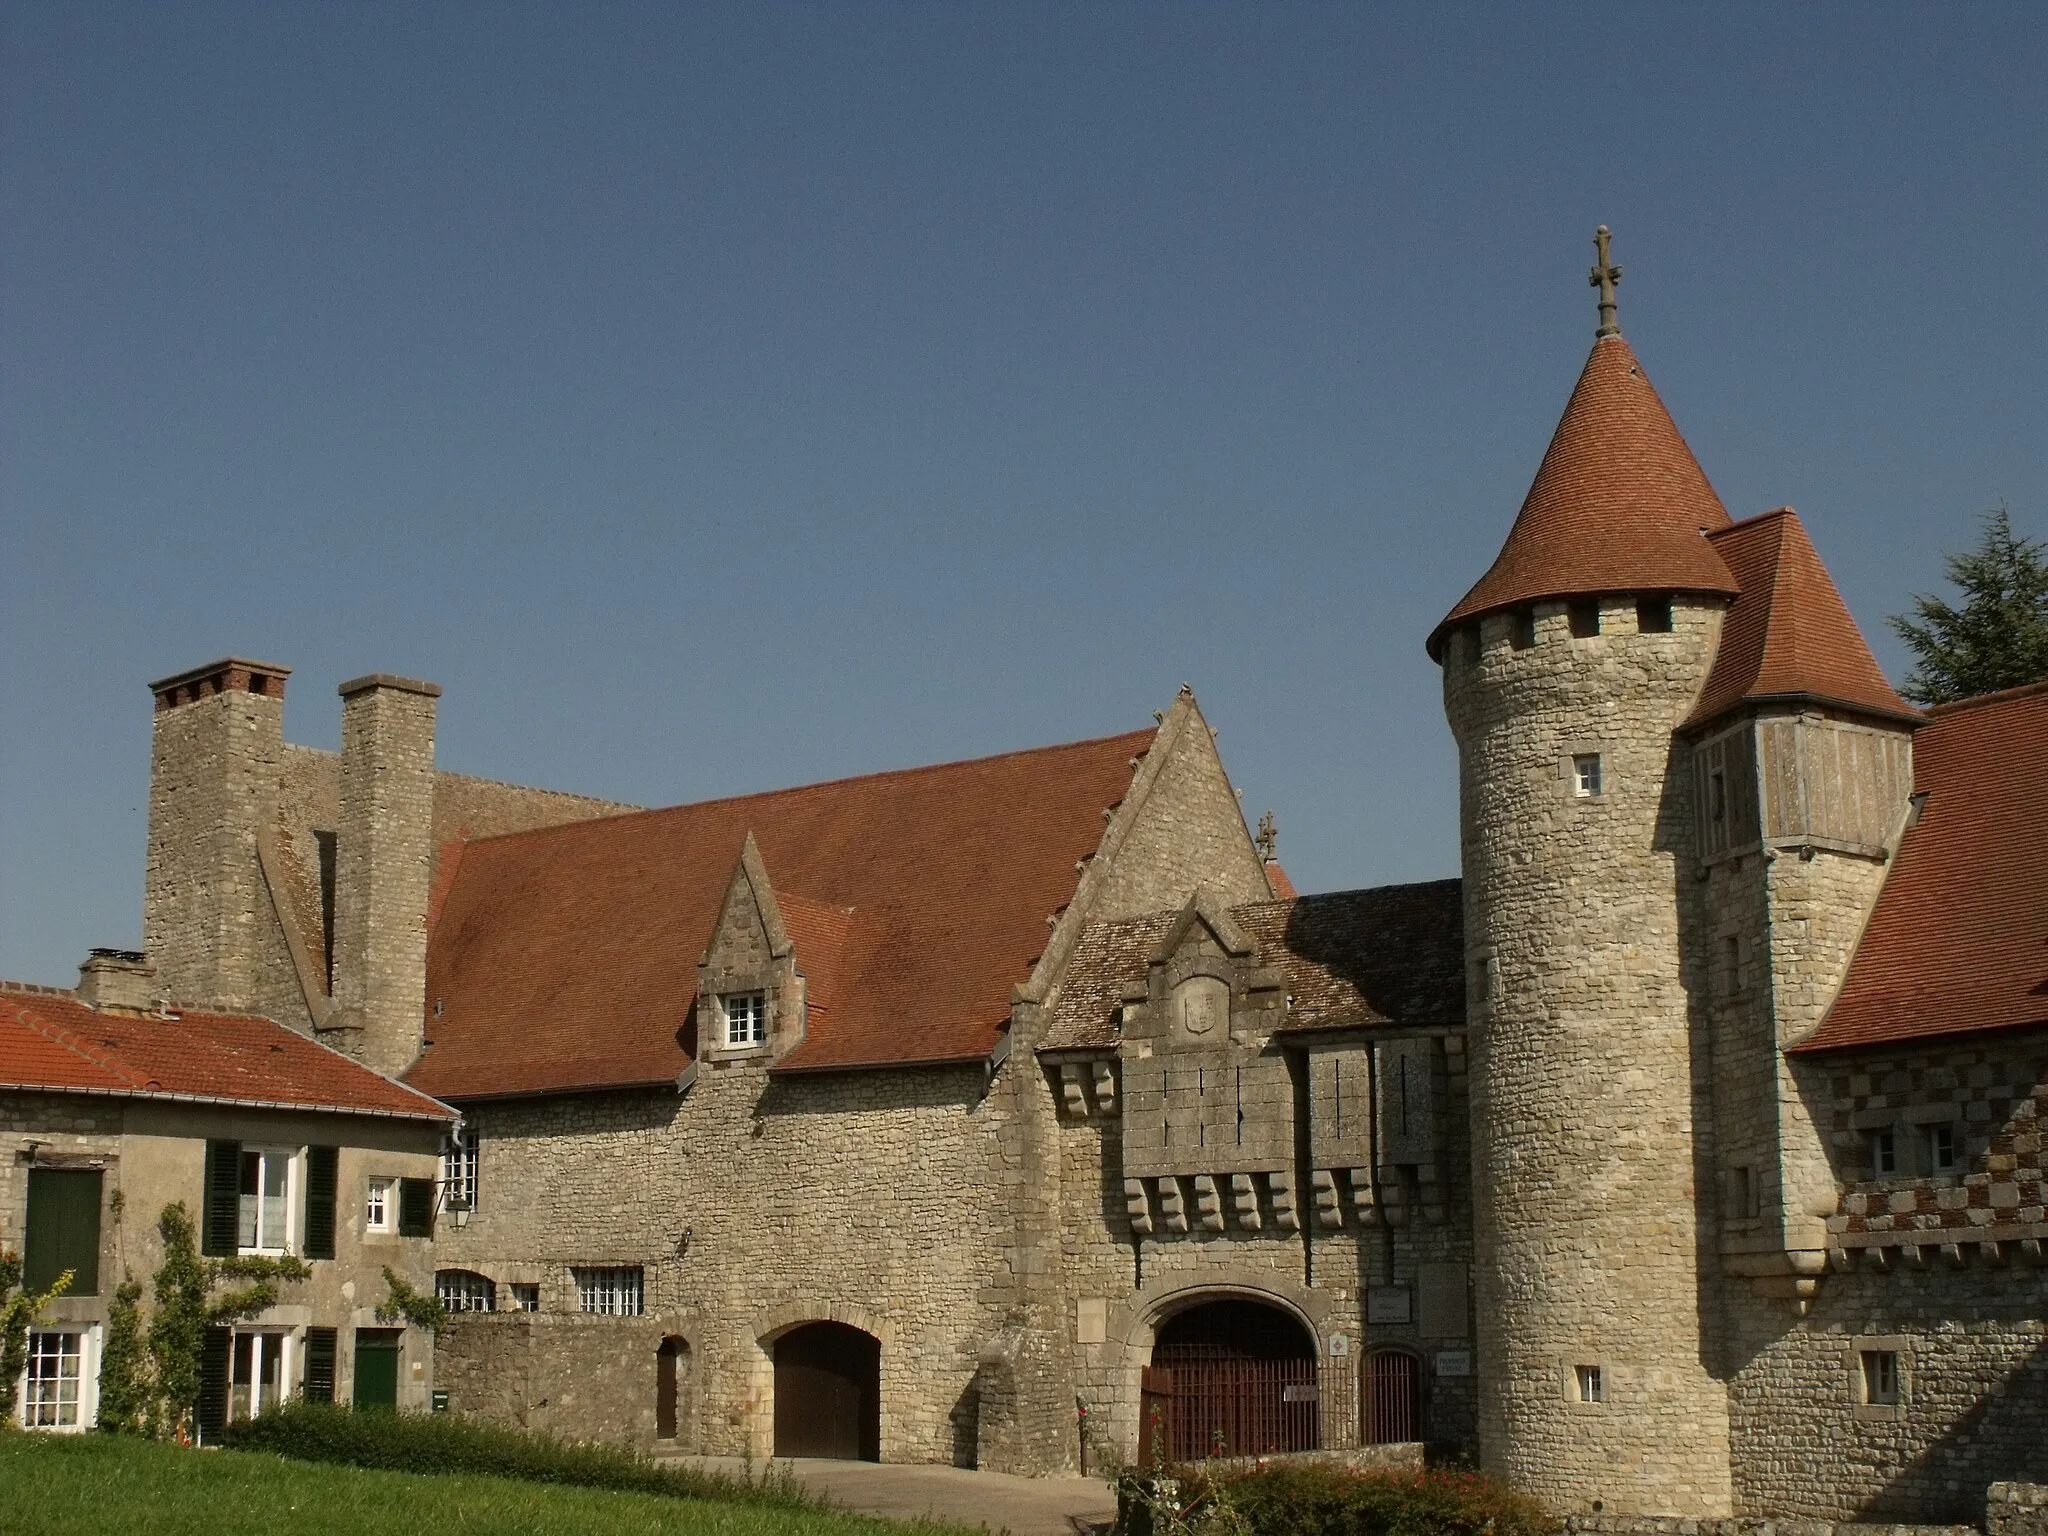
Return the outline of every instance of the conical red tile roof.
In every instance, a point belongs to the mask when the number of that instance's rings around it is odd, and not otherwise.
[[[1625,340],[1616,335],[1597,339],[1506,542],[1491,568],[1435,629],[1428,642],[1429,653],[1440,660],[1445,636],[1454,625],[1479,615],[1541,599],[1615,592],[1696,592],[1734,595],[1738,584],[1702,533],[1728,527],[1731,520]]]
[[[1740,584],[1740,593],[1725,619],[1713,667],[1687,727],[1701,726],[1748,699],[1798,697],[1847,705],[1890,717],[1918,720],[1884,676],[1795,512],[1788,506],[1713,533],[1708,540]]]

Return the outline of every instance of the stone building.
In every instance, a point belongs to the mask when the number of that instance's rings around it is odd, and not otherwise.
[[[1250,829],[1191,692],[1128,735],[654,811],[462,778],[434,769],[434,687],[381,674],[343,685],[339,756],[282,743],[283,667],[231,659],[157,683],[146,939],[178,1002],[262,1013],[456,1106],[432,1261],[455,1318],[437,1339],[435,1371],[454,1411],[570,1433],[720,1453],[849,1455],[1046,1473],[1093,1458],[1417,1445],[1460,1451],[1561,1507],[1613,1512],[1973,1519],[1991,1481],[2048,1477],[2048,1337],[2040,1123],[2048,1087],[2048,687],[1919,714],[1892,692],[1790,508],[1732,521],[1618,330],[1603,242],[1600,332],[1499,559],[1429,637],[1461,763],[1462,879],[1301,897]]]

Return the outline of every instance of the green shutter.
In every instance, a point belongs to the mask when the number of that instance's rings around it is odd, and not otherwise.
[[[25,1289],[39,1292],[50,1287],[67,1270],[72,1273],[68,1296],[97,1296],[103,1174],[97,1170],[31,1168],[29,1175],[28,1204],[23,1276]]]
[[[208,1141],[203,1216],[200,1235],[202,1254],[215,1257],[234,1257],[238,1252],[241,1144],[235,1141]]]
[[[307,1400],[329,1403],[334,1402],[337,1349],[337,1330],[333,1328],[308,1327],[305,1337],[304,1395]]]
[[[426,1237],[432,1235],[435,1183],[429,1179],[402,1178],[399,1182],[399,1232],[401,1236]]]
[[[220,1444],[226,1422],[229,1391],[229,1373],[232,1345],[232,1331],[224,1327],[206,1328],[202,1348],[197,1400],[194,1406],[194,1418],[200,1444]]]
[[[305,1207],[303,1255],[311,1259],[333,1259],[335,1254],[338,1165],[338,1149],[331,1146],[309,1146],[306,1155],[307,1179]]]

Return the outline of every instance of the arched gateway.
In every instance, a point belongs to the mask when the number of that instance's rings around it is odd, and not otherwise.
[[[879,1395],[880,1343],[873,1335],[839,1322],[812,1322],[792,1329],[774,1342],[774,1456],[879,1461]]]
[[[1151,1465],[1157,1460],[1188,1461],[1214,1455],[1256,1455],[1316,1449],[1320,1443],[1316,1350],[1312,1336],[1292,1315],[1276,1307],[1239,1297],[1203,1302],[1176,1313],[1159,1326],[1150,1364],[1142,1373],[1140,1464]]]

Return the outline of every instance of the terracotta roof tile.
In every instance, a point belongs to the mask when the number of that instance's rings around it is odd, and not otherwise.
[[[1274,860],[1267,860],[1265,868],[1269,883],[1274,895],[1278,899],[1292,899],[1299,894],[1281,864]]]
[[[448,1107],[266,1018],[181,1011],[166,1017],[94,1010],[67,992],[0,982],[0,1086],[195,1099],[429,1119],[454,1119]]]
[[[1917,825],[1906,833],[1837,1000],[1821,1026],[1798,1050],[1813,1051],[2048,1023],[2048,682],[1937,708],[1914,742],[1916,787],[1927,796]]]
[[[473,1098],[667,1082],[689,1062],[684,1039],[701,957],[749,830],[785,910],[798,964],[824,993],[822,1014],[781,1069],[858,1067],[985,1058],[1008,1022],[1010,988],[1027,978],[1047,939],[1046,917],[1073,895],[1076,862],[1100,845],[1104,809],[1122,799],[1152,729],[1110,738],[469,841],[441,906],[428,949],[428,997],[443,1007],[409,1082],[446,1097]]]
[[[1447,880],[1250,903],[1230,909],[1230,914],[1257,947],[1256,964],[1281,970],[1291,1003],[1287,1033],[1388,1024],[1437,1025],[1464,1022],[1462,911],[1459,880]],[[1180,914],[1174,911],[1087,926],[1059,986],[1044,1049],[1102,1049],[1116,1046],[1118,1012],[1127,986],[1142,986],[1150,958]]]
[[[1428,650],[1439,659],[1449,629],[1477,615],[1542,599],[1615,592],[1685,591],[1733,595],[1738,586],[1702,533],[1727,527],[1728,515],[1627,343],[1617,335],[1597,340],[1501,552],[1491,567],[1430,635]]]
[[[1765,698],[1810,698],[1915,721],[1921,717],[1901,700],[1882,673],[1794,511],[1788,506],[1710,534],[1709,539],[1738,581],[1741,591],[1726,615],[1712,671],[1686,727],[1701,726],[1746,700]]]

